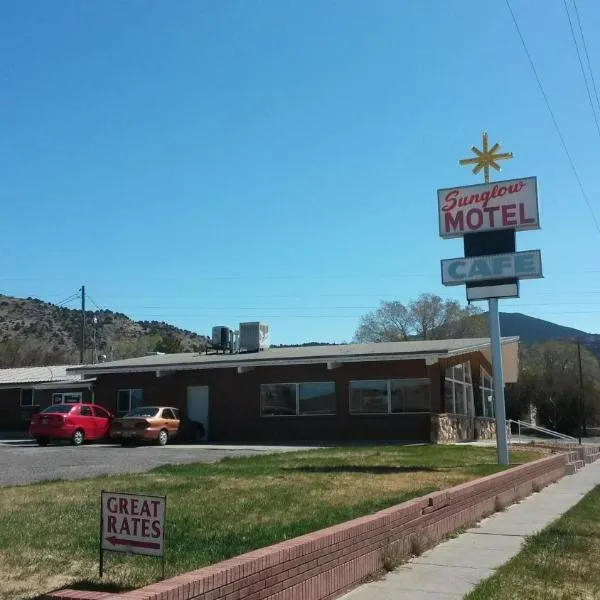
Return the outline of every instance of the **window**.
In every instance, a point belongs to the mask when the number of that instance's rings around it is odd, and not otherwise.
[[[481,398],[478,414],[485,417],[494,417],[494,411],[495,411],[493,399],[493,383],[492,378],[483,367],[481,367],[480,378],[480,400]]]
[[[89,417],[93,416],[91,408],[88,406],[82,406],[80,409],[80,415],[83,416]]]
[[[34,406],[34,389],[21,389],[20,404],[22,406]]]
[[[141,405],[143,396],[143,389],[125,389],[117,391],[117,410],[119,414],[127,413]]]
[[[128,412],[126,416],[131,417],[152,418],[158,416],[159,408],[155,407],[139,407]]]
[[[167,408],[165,408],[164,410],[163,408],[162,416],[164,419],[168,419],[173,420],[176,418],[171,409]]]
[[[60,414],[66,414],[72,411],[74,407],[71,405],[59,405],[57,406],[50,406],[41,411],[41,413]]]
[[[52,398],[53,404],[72,403],[82,403],[82,392],[73,392],[69,393],[65,392],[66,393],[53,393]]]
[[[430,412],[429,379],[407,379],[405,380],[391,380],[390,385],[390,407],[392,413],[405,412]]]
[[[364,381],[350,381],[350,398],[349,407],[350,413],[359,414],[388,413],[388,382],[385,380],[366,380]]]
[[[446,368],[445,381],[445,410],[452,413],[470,415],[474,414],[475,410],[473,402],[473,390],[470,363],[466,362],[461,364]]]
[[[95,417],[106,418],[110,418],[110,416],[108,412],[102,408],[98,406],[93,406],[92,409]]]
[[[298,415],[318,415],[335,414],[336,410],[335,382],[315,382],[313,383],[302,383],[298,385]]]
[[[323,415],[335,414],[335,382],[306,382],[300,383],[265,384],[260,386],[261,416],[292,416]]]
[[[399,379],[397,380],[367,380],[350,382],[350,395],[349,406],[351,414],[382,414],[420,412],[430,412],[429,379]]]

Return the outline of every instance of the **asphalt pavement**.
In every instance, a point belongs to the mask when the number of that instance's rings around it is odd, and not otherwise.
[[[213,463],[227,457],[251,456],[279,452],[310,449],[309,447],[281,446],[172,445],[162,447],[152,446],[123,447],[119,445],[103,444],[93,444],[76,447],[68,445],[51,445],[47,447],[38,447],[35,443],[25,440],[0,440],[0,486],[21,485],[45,480],[64,479],[68,480],[79,479],[107,474],[137,473],[147,471],[162,465],[200,462]]]

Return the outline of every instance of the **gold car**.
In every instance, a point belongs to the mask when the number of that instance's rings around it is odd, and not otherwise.
[[[124,445],[133,442],[154,442],[161,446],[165,446],[168,442],[178,434],[180,425],[179,411],[172,407],[144,406],[134,409],[122,417],[112,421],[110,432],[110,437]]]

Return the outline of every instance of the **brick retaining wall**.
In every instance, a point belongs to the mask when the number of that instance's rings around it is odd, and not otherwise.
[[[133,591],[121,594],[67,590],[46,595],[47,599],[97,600],[331,600],[359,584],[368,576],[382,570],[385,561],[409,556],[413,552],[434,544],[457,529],[472,524],[499,509],[562,477],[567,470],[568,454],[561,453],[397,505],[384,510],[258,550]]]

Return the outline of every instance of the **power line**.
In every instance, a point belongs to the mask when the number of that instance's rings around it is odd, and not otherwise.
[[[590,212],[595,226],[598,233],[600,233],[600,224],[596,217],[591,204],[584,187],[567,146],[549,101],[531,55],[528,48],[511,6],[509,0],[505,0],[507,6],[527,57],[538,86],[544,100],[546,107],[551,118],[564,151],[577,182],[578,186]]]
[[[600,100],[597,87],[595,81],[587,47],[587,45],[581,22],[576,0],[573,0],[573,3],[578,24],[579,29],[583,44],[584,51],[592,85],[593,88],[598,109],[600,112]]]
[[[62,307],[63,305],[76,299],[80,297],[80,295],[79,291],[78,291],[57,304],[58,307]]]
[[[600,138],[600,126],[596,112],[596,108],[593,101],[591,92],[579,47],[569,10],[568,9],[567,0],[563,0],[564,7],[566,12],[573,41],[576,49],[578,60],[586,89],[587,94],[596,127],[599,136]],[[589,56],[588,58],[588,64],[589,62]]]
[[[98,305],[89,294],[90,293],[86,293],[86,296],[89,301],[94,305],[96,309],[100,311],[105,310]]]

